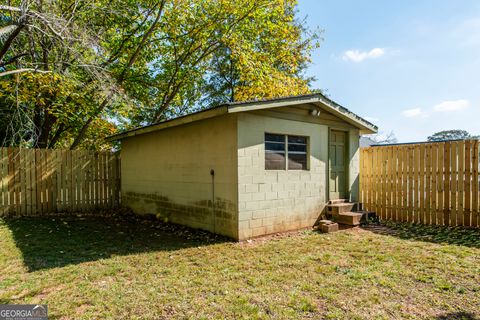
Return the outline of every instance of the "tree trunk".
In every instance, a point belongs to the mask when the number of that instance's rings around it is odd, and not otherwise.
[[[2,60],[4,56],[7,52],[13,42],[14,39],[18,36],[20,32],[24,27],[24,25],[19,25],[10,35],[7,39],[3,45],[0,50],[0,61]]]
[[[48,147],[49,143],[49,137],[52,130],[52,128],[55,122],[55,118],[50,114],[47,112],[45,112],[44,120],[40,130],[36,145],[37,148],[45,149]]]

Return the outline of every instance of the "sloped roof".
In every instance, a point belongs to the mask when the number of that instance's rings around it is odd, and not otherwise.
[[[341,119],[359,129],[364,134],[376,133],[378,129],[375,125],[319,93],[257,100],[238,102],[227,103],[175,118],[163,121],[150,125],[122,132],[108,137],[106,141],[111,141],[120,140],[125,138],[184,124],[189,123],[230,113],[243,112],[306,104],[312,104],[324,109]]]

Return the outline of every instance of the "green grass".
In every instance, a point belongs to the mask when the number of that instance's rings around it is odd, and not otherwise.
[[[176,318],[209,319],[213,318],[336,319],[396,319],[400,318],[459,319],[478,319],[480,315],[480,231],[393,224],[327,234],[308,231],[244,243],[233,243],[206,233],[161,224],[157,222],[115,217],[105,218],[85,217],[81,218],[31,218],[0,220],[0,303],[48,303],[50,317],[70,319],[89,318]]]

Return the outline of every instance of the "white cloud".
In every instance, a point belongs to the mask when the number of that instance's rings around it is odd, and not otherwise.
[[[463,110],[469,107],[470,103],[467,99],[461,99],[460,100],[444,101],[429,108],[425,110],[419,107],[403,110],[402,113],[403,116],[409,118],[425,118],[431,115],[433,116],[432,112],[445,113],[459,111]]]
[[[402,112],[403,116],[410,118],[426,117],[424,116],[428,115],[420,108],[411,108],[413,109],[409,109],[405,110]]]
[[[445,101],[433,106],[433,110],[437,112],[447,112],[458,111],[463,110],[469,107],[469,101],[464,99],[459,99],[461,100],[449,101]]]
[[[350,50],[346,51],[343,55],[343,60],[357,62],[355,63],[361,62],[367,59],[371,59],[378,58],[384,55],[385,53],[385,49],[381,48],[375,48],[369,51]]]

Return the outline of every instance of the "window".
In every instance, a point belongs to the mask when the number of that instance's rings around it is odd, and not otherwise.
[[[285,170],[288,166],[288,170],[307,170],[307,137],[300,136],[272,134],[270,133],[265,133],[265,170]]]
[[[299,136],[288,136],[288,170],[307,170],[307,138]]]
[[[270,134],[266,133],[265,136],[265,169],[270,170],[285,170],[286,166],[285,143],[285,135]]]

